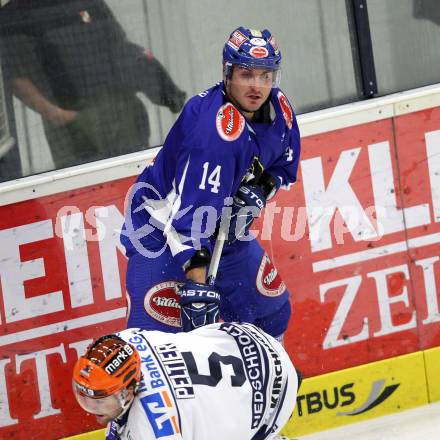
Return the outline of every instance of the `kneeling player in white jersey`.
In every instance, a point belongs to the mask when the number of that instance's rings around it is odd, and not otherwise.
[[[99,423],[104,425],[108,423],[106,439],[149,440],[153,439],[176,440],[253,440],[276,439],[278,433],[288,420],[294,409],[299,381],[298,376],[287,354],[279,342],[251,324],[217,323],[186,333],[173,334],[156,331],[129,329],[113,335],[104,336],[93,343],[75,365],[73,375],[73,388],[76,399],[84,410],[95,415]]]

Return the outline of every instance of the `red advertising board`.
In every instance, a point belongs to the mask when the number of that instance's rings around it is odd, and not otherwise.
[[[420,220],[418,226],[407,225],[407,231],[410,275],[413,286],[417,311],[418,335],[421,349],[425,349],[440,345],[440,314],[439,309],[440,273],[440,121],[440,107],[415,112],[395,118],[395,137],[398,148],[397,153],[399,159],[402,203],[406,207],[417,205],[426,205],[424,216]]]
[[[278,196],[276,203],[279,212],[274,216],[271,244],[274,260],[291,291],[293,302],[293,316],[286,340],[288,350],[300,370],[311,376],[391,357],[438,345],[440,341],[438,300],[439,258],[439,195],[440,110],[435,109],[313,136],[303,139],[300,181],[297,188]],[[293,212],[293,221],[286,220],[288,208]]]
[[[78,406],[71,393],[71,374],[74,363],[93,338],[125,327],[126,306],[124,285],[126,261],[119,243],[119,230],[122,224],[124,196],[133,179],[126,179],[0,207],[0,276],[1,280],[0,347],[0,438],[14,438],[55,439],[97,428],[94,417],[86,415]]]
[[[299,183],[287,191],[282,191],[268,205],[256,227],[261,241],[273,259],[292,295],[293,316],[285,339],[288,351],[298,368],[308,377],[440,345],[440,314],[438,308],[440,213],[440,112],[438,108],[303,138]],[[133,179],[129,178],[0,207],[0,437],[55,439],[96,428],[93,418],[85,415],[75,403],[71,391],[71,372],[74,362],[93,337],[125,327],[126,306],[124,289],[126,261],[119,243],[119,229],[123,220],[124,197]]]

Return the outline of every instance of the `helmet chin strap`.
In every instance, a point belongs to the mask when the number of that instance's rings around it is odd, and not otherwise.
[[[117,417],[119,418],[125,414],[128,410],[129,409],[134,398],[134,392],[130,399],[126,399],[128,390],[124,389],[117,397],[121,406],[122,410],[121,412]]]

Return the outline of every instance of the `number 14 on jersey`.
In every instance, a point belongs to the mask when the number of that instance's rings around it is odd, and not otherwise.
[[[207,185],[211,192],[218,193],[220,185],[220,181],[221,167],[220,165],[215,166],[215,168],[209,173],[210,163],[206,161],[203,165],[203,173],[200,185],[199,184],[199,189],[205,190]]]

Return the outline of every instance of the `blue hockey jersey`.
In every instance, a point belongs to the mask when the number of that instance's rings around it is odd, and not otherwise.
[[[296,179],[300,150],[300,137],[297,123],[292,107],[280,89],[273,87],[270,97],[270,123],[256,123],[247,121],[235,106],[227,100],[222,82],[190,99],[172,128],[156,158],[139,176],[131,193],[121,239],[128,256],[146,249],[157,249],[167,245],[179,266],[183,266],[201,246],[212,250],[212,236],[224,208],[235,194],[241,184],[261,174],[263,170],[276,178],[277,189],[282,186],[288,188]]]

